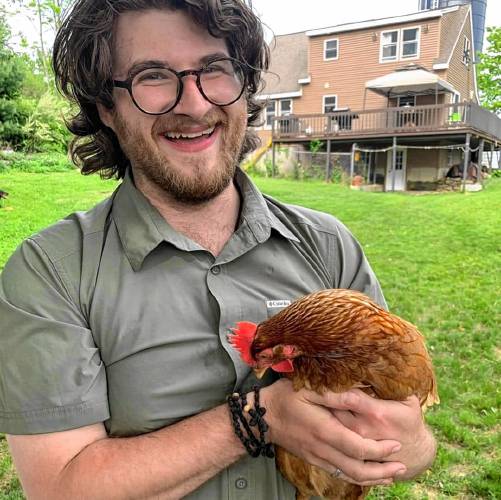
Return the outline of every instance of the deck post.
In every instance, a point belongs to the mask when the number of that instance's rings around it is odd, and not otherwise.
[[[331,181],[331,177],[332,173],[331,166],[330,158],[331,154],[331,141],[329,138],[327,141],[326,167],[325,180],[325,182],[330,183]]]
[[[377,151],[374,153],[373,170],[373,179],[372,184],[376,184],[376,173],[378,156],[378,152]]]
[[[351,157],[350,166],[350,186],[351,186],[353,179],[354,175],[355,159],[355,152],[357,145],[358,144],[354,143],[352,145]]]
[[[274,141],[272,144],[272,169],[271,174],[273,178],[275,176],[276,162],[276,144]]]
[[[484,150],[484,146],[485,142],[484,143],[484,138],[481,138],[479,142],[478,156],[477,165],[478,170],[477,173],[478,177],[477,178],[477,182],[478,182],[482,185],[483,185],[482,166],[482,162]]]
[[[489,175],[492,175],[492,171],[494,154],[495,147],[494,142],[491,142],[491,151],[489,165]]]
[[[466,137],[464,156],[463,176],[462,185],[462,192],[466,192],[466,187],[467,171],[469,163],[470,155],[470,146],[471,134],[467,132]]]
[[[395,189],[395,185],[396,179],[395,177],[396,173],[396,169],[397,149],[397,137],[395,136],[393,137],[392,158],[392,169],[391,173],[392,177],[392,190],[394,193]]]

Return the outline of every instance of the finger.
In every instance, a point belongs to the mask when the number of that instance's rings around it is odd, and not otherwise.
[[[377,401],[381,402],[381,400],[377,400],[366,394],[362,391],[357,389],[352,389],[352,390],[340,393],[337,393],[328,391],[323,394],[319,394],[315,392],[304,390],[304,394],[303,397],[310,402],[316,404],[339,410],[349,410],[358,413],[366,413],[373,409]]]
[[[329,425],[324,425],[316,430],[316,436],[319,442],[326,444],[348,456],[358,460],[364,460],[381,461],[401,448],[400,442],[393,440],[376,440],[365,438],[341,424],[332,414]]]
[[[358,484],[372,483],[375,482],[379,484],[383,481],[393,479],[397,472],[407,469],[401,462],[385,462],[381,463],[372,461],[363,461],[355,459],[327,446],[318,446],[316,455],[321,467],[333,474],[337,467],[341,470],[344,477],[351,482]]]

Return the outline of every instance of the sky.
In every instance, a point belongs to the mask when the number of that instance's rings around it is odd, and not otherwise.
[[[271,29],[268,33],[267,40],[271,39],[271,31],[276,35],[331,26],[343,23],[374,19],[412,13],[418,11],[418,0],[351,0],[347,2],[339,0],[251,0],[253,8],[265,24]],[[501,26],[501,0],[487,0],[486,26]],[[17,16],[9,19],[14,34],[21,30],[29,40],[33,40],[35,33],[33,26],[24,16]],[[1,4],[6,0],[0,0]]]
[[[338,24],[375,19],[417,12],[419,0],[350,0],[346,2],[339,0],[252,0],[253,9],[257,12],[261,19],[276,35],[332,26]],[[487,0],[486,21],[486,26],[501,26],[501,0]]]

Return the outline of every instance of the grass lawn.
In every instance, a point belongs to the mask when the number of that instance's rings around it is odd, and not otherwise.
[[[310,207],[334,214],[350,228],[361,242],[381,282],[391,310],[417,324],[426,337],[437,370],[441,405],[427,412],[427,419],[439,441],[438,457],[431,471],[412,483],[402,483],[389,488],[375,490],[371,498],[399,499],[472,498],[501,499],[501,438],[500,411],[501,349],[498,330],[501,324],[501,179],[492,179],[483,192],[463,195],[458,193],[418,195],[354,192],[338,185],[257,178],[256,182],[263,191],[281,200]],[[11,193],[0,209],[0,267],[23,238],[73,211],[86,209],[111,192],[116,183],[93,177],[83,177],[75,172],[47,174],[13,173],[0,173],[0,188]],[[4,441],[0,437],[0,500],[22,498]]]

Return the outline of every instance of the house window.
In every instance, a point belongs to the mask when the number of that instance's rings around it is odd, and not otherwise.
[[[323,113],[330,113],[334,112],[337,108],[337,96],[335,95],[332,95],[328,96],[323,96]]]
[[[338,58],[338,39],[332,39],[330,40],[325,40],[324,43],[324,60],[334,60]]]
[[[397,52],[398,46],[399,30],[383,32],[381,37],[382,51],[382,55],[381,59],[384,61],[395,60],[397,59]]]
[[[471,62],[471,55],[472,57],[471,50],[471,44],[470,40],[466,37],[464,38],[463,53],[462,61],[467,67]]]
[[[402,96],[398,97],[398,107],[406,107],[413,106],[413,108],[416,104],[416,96]]]
[[[395,61],[399,59],[406,59],[417,58],[419,54],[420,28],[418,27],[412,27],[399,30],[387,31],[381,33],[381,51],[380,58],[381,62]]]
[[[412,28],[408,29],[402,29],[402,39],[401,58],[404,59],[409,58],[413,58],[418,56],[419,44],[419,28]]]
[[[282,116],[286,116],[291,114],[292,112],[292,100],[290,99],[279,100],[279,115]]]
[[[424,10],[435,9],[439,8],[440,2],[439,4],[439,0],[420,0],[420,10]]]
[[[274,101],[269,101],[266,106],[266,126],[271,128],[272,124],[272,119],[275,115],[275,110],[276,102]]]

